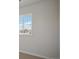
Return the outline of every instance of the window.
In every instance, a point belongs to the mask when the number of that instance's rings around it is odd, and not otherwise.
[[[24,16],[19,16],[19,30],[20,34],[26,34],[31,35],[32,33],[32,15],[22,15]]]

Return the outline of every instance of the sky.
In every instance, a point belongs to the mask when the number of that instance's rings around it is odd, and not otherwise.
[[[27,24],[32,24],[32,16],[20,16],[19,19],[19,24],[24,24],[22,23]]]
[[[23,27],[22,26],[24,26],[24,28],[29,28],[33,27],[32,26],[32,16],[20,16],[19,19],[19,29],[22,29]],[[24,24],[25,25],[23,25],[23,24]]]

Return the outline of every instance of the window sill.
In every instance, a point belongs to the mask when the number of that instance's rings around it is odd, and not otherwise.
[[[24,33],[19,33],[19,35],[23,35],[32,36],[32,34]]]

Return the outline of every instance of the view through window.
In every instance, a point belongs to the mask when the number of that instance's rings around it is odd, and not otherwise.
[[[32,34],[32,15],[21,15],[23,16],[19,16],[19,30],[20,34],[28,34],[28,35]]]

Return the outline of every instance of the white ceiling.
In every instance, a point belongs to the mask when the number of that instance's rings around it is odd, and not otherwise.
[[[41,0],[23,0],[19,3],[19,7],[23,7],[23,6],[27,5],[38,2]]]

